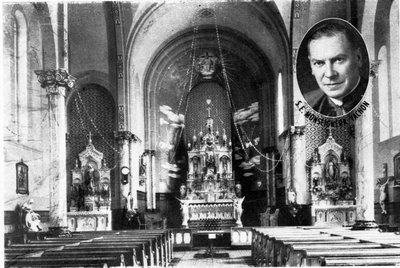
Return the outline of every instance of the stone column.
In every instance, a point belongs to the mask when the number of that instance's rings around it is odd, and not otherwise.
[[[133,208],[136,209],[138,208],[137,192],[139,185],[139,174],[140,150],[141,152],[140,147],[138,143],[134,142],[135,143],[131,143],[130,150],[130,167],[132,176],[131,177],[131,181],[130,190],[133,200]]]
[[[132,170],[130,164],[130,147],[131,143],[134,139],[134,135],[129,131],[118,131],[115,135],[115,137],[118,141],[120,151],[120,155],[119,172],[118,174],[120,178],[119,187],[120,185],[120,200],[121,208],[123,208],[128,200],[128,196],[131,190]],[[122,167],[127,167],[130,171],[128,175],[128,181],[124,184],[121,172]],[[130,196],[132,198],[132,192]]]
[[[363,220],[370,221],[374,220],[374,191],[375,187],[374,178],[374,148],[373,139],[374,135],[372,125],[373,127],[373,109],[367,109],[357,120],[355,124],[355,169],[356,193],[357,215],[357,220]],[[372,93],[378,88],[374,88],[377,83],[375,77],[370,77],[371,82],[369,83],[364,96],[364,100],[369,103],[372,103]],[[378,67],[372,69],[377,76]]]
[[[306,172],[306,152],[305,147],[304,126],[292,126],[290,130],[291,154],[291,167],[292,181],[291,185],[296,195],[296,202],[299,204],[309,204],[310,202]]]
[[[49,214],[50,227],[67,227],[67,181],[66,158],[66,116],[65,91],[75,86],[75,78],[69,75],[65,70],[57,69],[58,70],[35,71],[38,77],[38,80],[42,87],[46,89],[46,94],[49,100],[50,152],[50,181],[49,183],[50,187],[49,191],[50,195]]]
[[[154,207],[155,200],[153,200],[155,195],[154,188],[154,182],[155,170],[154,172],[155,164],[155,151],[153,150],[145,150],[146,173],[147,177],[146,184],[146,198],[147,200],[146,205],[147,209],[153,209]]]

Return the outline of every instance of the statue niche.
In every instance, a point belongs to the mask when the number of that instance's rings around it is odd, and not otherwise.
[[[327,141],[322,145],[315,149],[312,156],[311,167],[309,176],[310,178],[310,188],[312,203],[312,215],[315,221],[315,225],[336,225],[351,224],[355,222],[356,208],[354,204],[354,199],[349,160],[345,152],[341,146],[335,142],[330,131]]]
[[[91,141],[91,135],[89,135],[89,143],[84,151],[79,154],[79,162],[76,160],[75,168],[71,170],[72,178],[72,183],[70,187],[68,220],[68,226],[71,231],[111,230],[111,200],[110,177],[110,168],[108,168],[103,157],[103,153],[96,150]],[[81,167],[78,166],[80,161]]]

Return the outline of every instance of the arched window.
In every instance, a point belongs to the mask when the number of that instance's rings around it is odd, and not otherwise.
[[[6,17],[3,30],[3,75],[6,79],[3,81],[5,89],[3,96],[5,100],[3,103],[4,110],[3,111],[6,116],[7,114],[7,120],[5,121],[5,125],[4,140],[7,141],[17,140],[18,134],[17,120],[16,119],[17,111],[16,98],[17,100],[16,77],[15,73],[16,69],[15,54],[16,53],[15,48],[16,22],[15,16],[11,15]]]
[[[16,132],[17,130],[18,141],[24,141],[27,139],[28,127],[28,98],[27,81],[28,75],[27,71],[28,67],[27,54],[27,25],[26,20],[23,14],[20,10],[16,10],[14,14],[15,20],[13,37],[14,65],[14,77],[13,77],[15,89],[15,100],[16,112],[15,119],[17,127]]]
[[[389,93],[388,68],[388,64],[387,51],[386,46],[382,46],[379,51],[378,58],[380,61],[378,81],[379,89],[378,97],[379,101],[379,133],[380,133],[379,138],[381,142],[390,138],[390,129],[389,106]]]
[[[399,12],[399,4],[398,0],[394,0],[391,7],[390,12],[389,21],[390,19],[390,48],[389,46],[390,54],[390,79],[391,99],[391,103],[392,133],[392,137],[400,134],[400,123],[399,125],[398,120],[400,113],[400,105],[397,104],[400,103],[400,90],[398,80],[399,70]]]
[[[278,75],[277,92],[277,105],[278,109],[277,113],[278,123],[277,121],[278,131],[278,135],[280,135],[284,130],[284,108],[283,93],[282,76],[281,71]]]

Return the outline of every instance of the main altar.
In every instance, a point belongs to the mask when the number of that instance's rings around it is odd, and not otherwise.
[[[95,149],[91,139],[91,135],[89,133],[89,142],[84,151],[79,154],[79,162],[77,158],[75,168],[71,170],[72,180],[71,189],[69,199],[69,211],[67,212],[68,228],[71,231],[98,231],[111,230],[111,200],[110,177],[110,168],[107,167],[102,153]]]
[[[354,195],[353,184],[351,178],[350,162],[348,157],[342,146],[337,143],[332,135],[331,130],[329,130],[329,134],[325,143],[314,150],[310,171],[310,187],[312,203],[311,210],[314,225],[319,226],[336,226],[351,225],[355,223],[356,219],[356,206],[354,203]]]
[[[207,98],[207,111],[208,115],[205,122],[198,122],[205,125],[205,132],[201,131],[198,135],[194,134],[190,141],[187,143],[188,163],[188,172],[186,184],[181,185],[179,202],[181,203],[182,223],[182,227],[187,228],[194,228],[200,230],[212,230],[237,226],[241,227],[242,204],[244,197],[241,196],[240,192],[235,191],[235,182],[232,170],[232,144],[225,133],[225,129],[222,129],[222,134],[217,130],[214,129],[214,120],[211,114],[211,100]]]

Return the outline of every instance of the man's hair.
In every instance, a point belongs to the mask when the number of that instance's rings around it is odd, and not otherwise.
[[[349,42],[352,49],[355,49],[359,47],[359,39],[355,31],[353,31],[344,25],[338,23],[330,22],[328,23],[322,24],[322,25],[315,29],[315,30],[309,38],[307,42],[307,47],[308,53],[309,55],[309,46],[311,41],[321,39],[319,38],[326,37],[332,37],[340,33],[344,34],[347,39]]]

